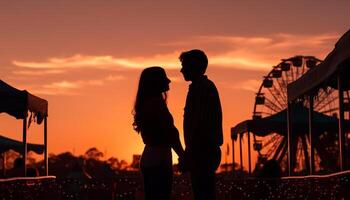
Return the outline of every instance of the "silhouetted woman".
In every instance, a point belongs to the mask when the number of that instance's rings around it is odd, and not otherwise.
[[[150,67],[143,70],[141,74],[134,108],[134,121],[133,125],[135,130],[141,134],[145,147],[142,154],[140,166],[144,181],[145,200],[165,200],[170,199],[171,194],[173,173],[172,168],[172,158],[171,149],[173,148],[179,157],[182,158],[184,150],[179,139],[179,134],[177,129],[174,125],[173,118],[167,107],[166,103],[170,80],[167,77],[163,68],[159,67]]]

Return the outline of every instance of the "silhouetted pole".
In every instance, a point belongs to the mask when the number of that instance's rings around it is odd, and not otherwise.
[[[236,140],[232,139],[232,175],[236,174],[235,173],[235,148],[234,150],[235,146],[235,141]]]
[[[344,122],[344,98],[342,78],[341,71],[338,75],[338,84],[339,112],[339,126],[338,130],[339,148],[339,155],[340,171],[343,171],[345,167],[345,153],[346,155],[345,146],[345,140],[344,135],[345,137]]]
[[[314,172],[314,145],[313,130],[313,126],[314,122],[313,118],[314,108],[314,102],[313,95],[311,94],[308,96],[309,100],[309,113],[308,117],[309,125],[309,130],[310,148],[310,174],[311,176]]]
[[[346,110],[348,114],[347,120],[348,119],[350,119],[350,99],[349,90],[346,91],[347,97],[347,103],[345,108],[344,106],[344,112]]]
[[[302,137],[302,143],[303,151],[305,158],[305,163],[306,169],[308,174],[310,174],[310,164],[311,166],[310,161],[309,152],[309,148],[307,144],[307,141],[308,137]]]
[[[7,176],[6,175],[6,159],[7,161],[6,155],[6,151],[2,153],[3,163],[3,177]]]
[[[251,175],[251,153],[250,146],[251,148],[250,139],[250,134],[249,130],[247,135],[248,139],[248,174]]]
[[[226,146],[225,159],[225,167],[226,165],[225,169],[227,175],[228,172],[228,159],[227,158],[229,154],[229,145],[227,142]]]
[[[348,118],[346,119],[350,119],[350,99],[349,90],[346,91],[347,97],[347,101],[348,99],[347,103],[347,107],[346,107],[348,115]]]
[[[44,119],[44,149],[45,147],[44,151],[44,155],[45,169],[45,175],[48,176],[48,151],[47,136],[47,115]]]
[[[240,162],[241,172],[243,172],[243,163],[242,148],[242,134],[239,135],[240,150]]]
[[[26,175],[26,169],[27,153],[27,120],[26,113],[23,120],[23,162],[24,164],[23,168],[24,178]]]
[[[288,172],[288,176],[291,176],[292,172],[291,174],[291,154],[290,141],[292,130],[291,115],[292,109],[291,102],[288,102],[287,111],[287,145],[288,149],[287,156],[287,164]]]

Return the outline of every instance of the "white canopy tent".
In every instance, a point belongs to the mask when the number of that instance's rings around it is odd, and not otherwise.
[[[27,141],[27,124],[28,112],[31,112],[30,121],[33,116],[38,124],[44,123],[44,149],[45,171],[48,176],[48,164],[47,141],[47,126],[48,106],[48,102],[45,100],[31,94],[25,90],[22,91],[15,88],[0,80],[0,113],[6,113],[18,119],[23,119],[23,146],[22,153],[25,163],[27,159],[27,152],[28,148]],[[24,164],[24,177],[26,174],[26,167]]]

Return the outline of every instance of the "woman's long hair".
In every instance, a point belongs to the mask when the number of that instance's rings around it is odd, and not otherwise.
[[[150,67],[143,70],[140,77],[134,108],[132,113],[134,116],[133,129],[139,133],[141,131],[142,123],[142,111],[143,105],[149,98],[160,97],[166,104],[167,94],[164,89],[164,85],[170,82],[166,75],[166,74],[163,68],[156,66],[154,67]]]

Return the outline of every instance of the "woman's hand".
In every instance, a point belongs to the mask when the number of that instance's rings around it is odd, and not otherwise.
[[[184,155],[182,155],[182,156],[178,158],[178,170],[182,173],[184,173],[188,171],[188,166],[187,168],[186,160]]]

